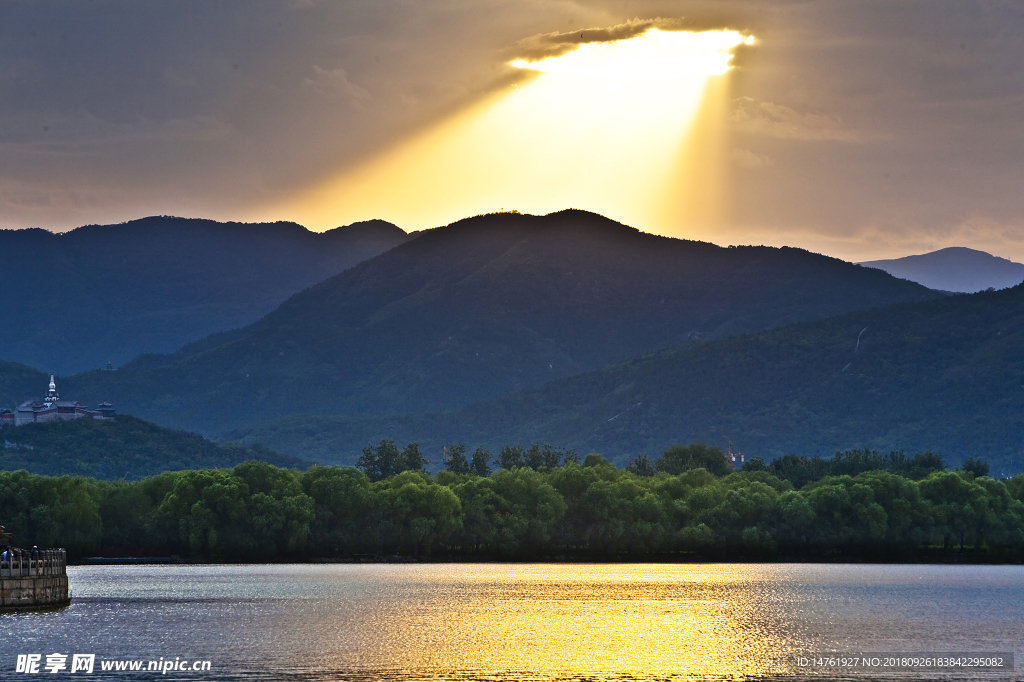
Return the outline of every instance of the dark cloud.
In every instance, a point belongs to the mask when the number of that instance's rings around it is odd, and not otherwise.
[[[629,39],[642,34],[653,28],[664,30],[680,30],[683,23],[681,19],[666,19],[661,17],[653,19],[642,19],[636,18],[614,26],[603,28],[590,28],[561,32],[554,32],[535,35],[520,41],[517,47],[517,57],[529,60],[533,60],[565,54],[582,44],[610,42]]]
[[[516,45],[515,57],[533,61],[548,57],[558,56],[568,53],[582,44],[611,42],[629,39],[641,35],[651,29],[670,31],[736,30],[742,33],[746,32],[745,23],[736,20],[735,13],[730,14],[720,13],[703,13],[698,17],[660,17],[644,19],[636,17],[622,23],[607,27],[592,27],[569,31],[544,33],[523,39]]]

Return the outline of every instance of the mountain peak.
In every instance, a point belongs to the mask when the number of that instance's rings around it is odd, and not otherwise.
[[[347,225],[341,226],[326,231],[322,234],[338,234],[343,233],[350,234],[371,235],[405,235],[406,233],[403,229],[387,221],[380,219],[370,219],[363,221],[358,221]]]
[[[90,378],[102,384],[103,395],[134,414],[213,434],[282,413],[329,413],[362,416],[452,409],[679,343],[745,333],[852,310],[939,297],[934,292],[879,272],[797,249],[729,248],[648,234],[592,213],[569,210],[544,216],[504,213],[477,216],[421,233],[400,245],[297,294],[252,326],[209,337],[171,356],[136,360],[116,372]],[[309,401],[310,381],[331,387],[322,397]],[[237,395],[258,396],[238,403]],[[188,400],[168,397],[177,392]]]
[[[965,247],[948,247],[932,252],[895,259],[869,261],[858,264],[883,270],[894,276],[916,282],[935,290],[962,293],[973,293],[991,288],[998,289],[1013,287],[1024,281],[1024,265],[978,250]]]
[[[120,365],[141,353],[170,352],[210,334],[253,323],[294,294],[408,240],[402,229],[380,220],[343,227],[329,235],[312,232],[295,222],[247,223],[167,216],[151,216],[118,224],[84,226],[59,234],[36,229],[0,231],[0,289],[6,293],[0,304],[0,357],[66,373],[113,364]]]

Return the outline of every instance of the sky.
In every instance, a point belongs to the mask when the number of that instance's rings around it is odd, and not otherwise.
[[[796,246],[854,261],[896,257],[961,245],[1024,262],[1024,6],[1018,2],[718,1],[435,0],[146,2],[97,0],[0,2],[0,228],[41,227],[57,231],[160,214],[235,220],[294,220],[319,231],[369,217],[389,220],[408,230],[426,229],[473,214],[501,210],[544,212],[570,207],[595,210],[645,231],[718,243]]]

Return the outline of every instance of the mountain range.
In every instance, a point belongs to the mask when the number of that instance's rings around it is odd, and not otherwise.
[[[287,414],[330,414],[362,417],[457,409],[672,345],[729,336],[893,303],[935,299],[942,295],[870,268],[792,248],[730,247],[650,235],[591,213],[566,211],[541,217],[508,213],[479,216],[418,234],[415,238],[291,297],[268,315],[248,327],[213,335],[171,354],[141,356],[114,372],[93,371],[62,379],[63,387],[85,402],[113,401],[120,410],[166,425],[212,435]]]
[[[113,371],[91,370],[58,377],[61,394],[89,404],[112,400],[120,411],[169,427],[271,447],[301,460],[351,464],[369,441],[417,442],[435,460],[445,443],[487,447],[538,442],[604,454],[621,465],[637,454],[656,455],[672,442],[703,441],[768,459],[781,454],[827,455],[848,448],[932,450],[954,464],[973,455],[1009,471],[1020,470],[1024,369],[1018,356],[1024,322],[1024,287],[955,296],[867,267],[793,248],[729,247],[650,235],[588,212],[572,210],[543,216],[504,213],[478,216],[412,235],[379,220],[316,235],[294,224],[251,225],[157,218],[45,237],[36,230],[0,234],[0,259],[25,277],[4,273],[23,301],[3,309],[5,343],[40,354],[64,353],[62,362],[94,362],[115,338],[146,351]],[[8,350],[15,362],[0,361],[0,409],[43,394],[52,362],[28,361]],[[47,288],[25,286],[27,273],[60,249]],[[9,454],[23,463],[42,456],[25,449]],[[186,345],[160,355],[174,335]],[[193,461],[181,453],[168,455],[170,464]],[[42,342],[48,319],[56,331]]]
[[[59,234],[37,229],[0,231],[0,358],[63,374],[121,364],[143,353],[170,352],[213,333],[247,325],[266,315],[289,296],[405,241],[409,235],[385,221],[367,221],[316,234],[295,223],[245,224],[167,217],[151,217],[115,225],[90,225]]]
[[[997,290],[1015,286],[1024,282],[1024,265],[980,251],[963,247],[951,247],[929,253],[888,260],[879,260],[860,263],[865,266],[881,269],[897,277],[916,282],[932,289],[949,292],[972,293],[992,288]]]
[[[994,474],[1013,474],[1024,464],[1024,301],[1024,284],[1015,288],[862,311],[761,332],[670,348],[453,412],[364,419],[311,416],[273,421],[235,432],[232,436],[321,459],[353,462],[362,444],[388,438],[401,442],[418,441],[425,452],[436,455],[444,444],[463,443],[495,450],[505,444],[552,443],[584,453],[597,451],[621,465],[638,454],[656,455],[672,443],[702,441],[725,448],[731,440],[746,456],[768,459],[784,454],[829,456],[836,451],[857,448],[935,452],[954,465],[972,456],[991,462]]]

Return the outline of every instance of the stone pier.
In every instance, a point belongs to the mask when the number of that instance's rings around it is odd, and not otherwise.
[[[62,606],[70,603],[69,588],[66,570],[66,554],[64,550],[43,550],[35,557],[24,551],[20,553],[9,553],[6,561],[0,561],[0,612],[28,609],[35,609]]]

